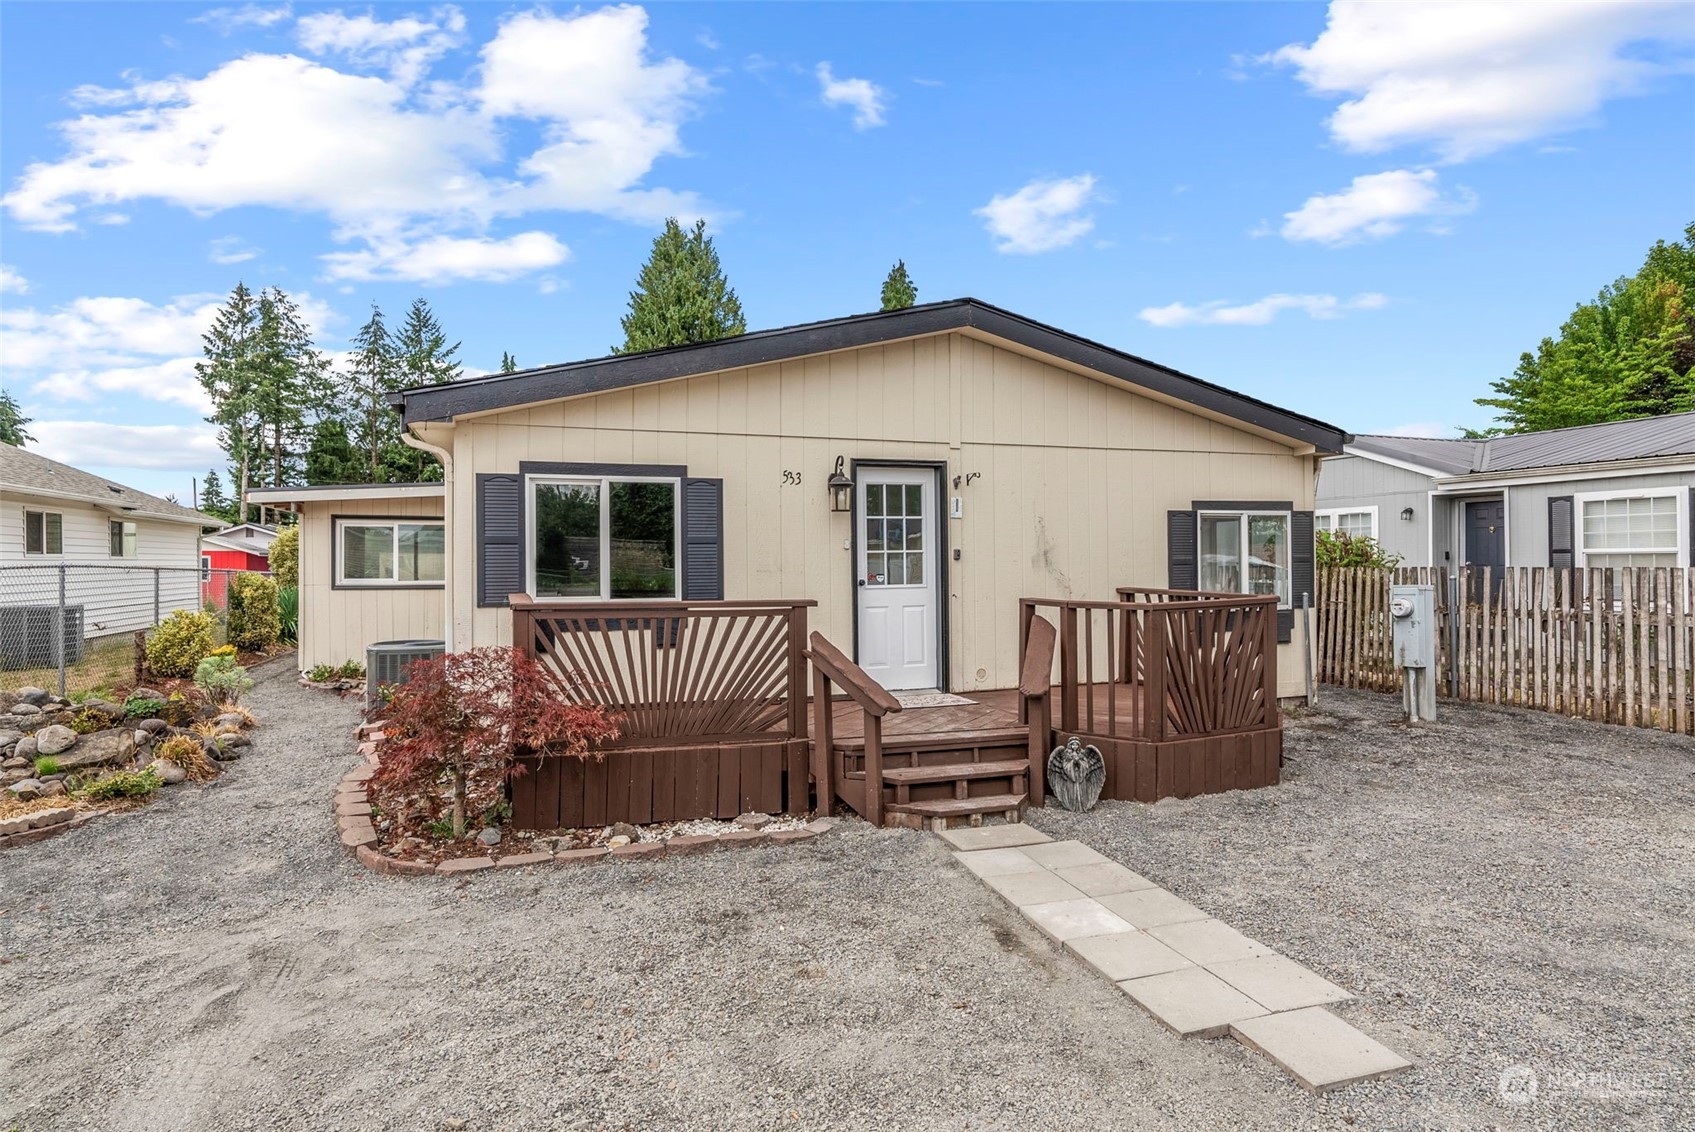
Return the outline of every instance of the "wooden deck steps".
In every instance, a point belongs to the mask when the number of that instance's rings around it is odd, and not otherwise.
[[[959,779],[970,779],[1019,776],[1028,772],[1028,761],[1023,759],[960,764],[924,765],[905,767],[884,767],[883,782],[894,785],[953,781]]]
[[[923,821],[928,818],[937,829],[945,829],[950,820],[962,819],[977,825],[986,815],[1000,815],[1010,822],[1020,821],[1027,795],[1021,792],[964,798],[885,803],[886,824],[921,828]]]

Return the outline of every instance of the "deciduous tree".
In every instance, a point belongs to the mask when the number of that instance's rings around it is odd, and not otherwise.
[[[25,426],[31,422],[31,418],[23,416],[20,405],[9,391],[0,390],[0,442],[20,447],[35,439],[27,431]]]

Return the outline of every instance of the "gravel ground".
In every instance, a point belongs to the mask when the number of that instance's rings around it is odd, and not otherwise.
[[[1078,837],[1354,992],[1359,999],[1337,1011],[1422,1066],[1387,1086],[1341,1093],[1357,1127],[1695,1129],[1695,744],[1686,738],[1575,721],[1544,713],[1440,702],[1438,724],[1412,727],[1399,719],[1399,697],[1325,688],[1320,711],[1290,717],[1282,786],[1148,806],[1107,802],[1086,816],[1044,809],[1030,820],[1055,837]],[[1537,1093],[1529,1105],[1502,1102],[1501,1074],[1525,1066],[1536,1076]]]
[[[248,756],[211,788],[178,787],[153,805],[5,855],[0,872],[0,1130],[313,1129],[1171,1129],[1689,1126],[1682,1088],[1648,1101],[1505,1110],[1493,1098],[1493,1075],[1513,1062],[1670,1073],[1689,1062],[1690,752],[1686,743],[1503,712],[1469,714],[1485,731],[1446,724],[1407,738],[1378,698],[1330,696],[1331,712],[1295,732],[1288,786],[1156,808],[1110,804],[1091,816],[1037,815],[1050,831],[1076,833],[1361,993],[1353,1018],[1429,1066],[1411,1074],[1314,1099],[1234,1042],[1180,1042],[1038,936],[956,865],[933,836],[848,823],[816,842],[641,864],[531,870],[453,880],[375,877],[339,852],[327,807],[335,780],[353,761],[353,709],[272,669],[249,700],[262,721]]]

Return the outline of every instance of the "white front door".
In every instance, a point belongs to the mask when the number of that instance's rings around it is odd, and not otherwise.
[[[937,628],[940,563],[936,508],[936,477],[933,469],[875,467],[858,469],[856,478],[858,537],[856,589],[858,605],[857,663],[888,690],[921,689],[938,687]]]

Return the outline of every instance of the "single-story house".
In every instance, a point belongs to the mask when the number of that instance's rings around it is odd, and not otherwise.
[[[1571,567],[1682,566],[1695,564],[1695,412],[1480,439],[1439,439],[1360,435],[1321,464],[1315,518],[1316,528],[1371,536],[1408,566]]]
[[[395,394],[409,442],[440,457],[444,483],[250,490],[248,500],[301,515],[301,667],[359,658],[370,641],[441,637],[452,650],[513,641],[514,593],[550,603],[810,599],[809,624],[888,689],[990,690],[1020,683],[1020,598],[1113,599],[1119,587],[1223,591],[1276,597],[1279,695],[1299,694],[1304,672],[1296,611],[1313,584],[1312,516],[1319,459],[1341,454],[1350,437],[1333,426],[969,298],[747,334],[708,343],[495,374]]]
[[[268,556],[270,544],[276,538],[277,530],[269,525],[248,522],[229,526],[201,536],[200,549],[203,601],[225,606],[229,578],[233,572],[264,572],[269,570]]]
[[[216,518],[17,447],[0,443],[0,665],[27,666],[52,661],[52,612],[63,604],[67,654],[80,655],[81,641],[148,628],[177,608],[200,608],[199,539],[202,532],[220,526]]]

